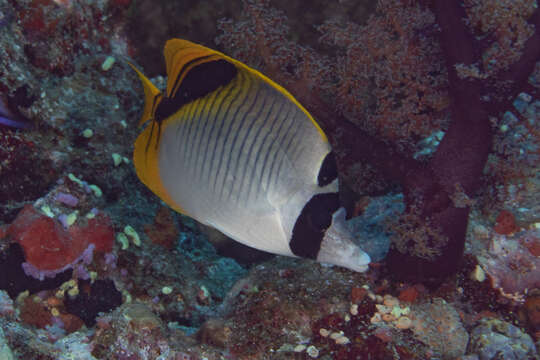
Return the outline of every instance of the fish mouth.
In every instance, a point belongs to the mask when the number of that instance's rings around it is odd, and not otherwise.
[[[317,258],[318,261],[332,264],[347,268],[357,272],[363,272],[367,270],[371,261],[370,256],[354,243],[354,239],[352,235],[345,224],[345,208],[340,208],[334,213],[331,226],[326,230]]]

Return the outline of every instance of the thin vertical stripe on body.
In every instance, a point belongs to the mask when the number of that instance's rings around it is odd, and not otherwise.
[[[270,188],[273,182],[273,186],[276,186],[280,178],[281,171],[285,162],[291,160],[286,156],[290,154],[288,151],[292,142],[297,136],[300,126],[301,119],[298,119],[299,112],[295,111],[291,117],[291,121],[293,122],[293,130],[288,132],[282,140],[284,140],[280,143],[280,147],[283,151],[284,156],[281,157],[281,161],[279,163],[277,171],[274,172],[273,180],[269,185]],[[283,146],[287,138],[288,135],[289,138],[286,146]]]
[[[191,154],[188,159],[186,163],[186,167],[191,170],[191,181],[194,181],[196,167],[202,165],[198,161],[200,155],[197,148],[201,141],[204,135],[204,130],[207,124],[207,121],[209,110],[215,101],[218,93],[214,91],[209,97],[204,97],[201,104],[201,111],[196,118],[192,120],[197,123],[197,125],[193,134],[193,144],[189,150]]]
[[[283,130],[288,127],[292,126],[292,122],[289,117],[291,112],[292,107],[290,102],[286,102],[287,108],[285,113],[282,113],[280,124],[276,133],[271,142],[265,155],[264,160],[262,165],[261,182],[262,189],[268,192],[269,188],[269,184],[272,168],[273,170],[273,165],[279,153],[280,152],[276,153],[273,149],[275,148],[276,141],[279,141]],[[267,165],[269,157],[271,160],[271,164]],[[266,171],[267,173],[266,182],[264,177]]]
[[[189,123],[190,118],[189,115],[193,108],[195,102],[191,102],[183,106],[181,111],[178,116],[179,116],[183,119],[182,120],[176,130],[176,136],[178,139],[182,139],[183,140],[178,142],[178,147],[177,152],[180,156],[182,149],[180,148],[184,145],[183,136],[186,130]]]
[[[195,167],[194,179],[197,181],[201,181],[203,172],[206,165],[206,157],[208,153],[208,147],[215,147],[215,142],[211,142],[212,134],[215,128],[215,124],[221,113],[221,109],[224,101],[231,93],[231,88],[227,86],[227,88],[216,91],[216,97],[205,114],[206,119],[206,123],[202,131],[201,139],[197,148],[197,159],[194,169]]]
[[[234,126],[239,123],[238,115],[244,107],[249,107],[249,96],[253,89],[253,82],[247,77],[245,82],[247,85],[243,87],[245,90],[240,98],[240,102],[233,113],[228,118],[224,120],[228,125],[226,129],[225,137],[222,141],[222,148],[220,152],[220,157],[215,175],[213,187],[213,191],[215,195],[219,190],[219,199],[222,200],[223,191],[226,185],[226,170],[225,163],[230,159],[231,149],[226,149],[229,145],[229,139],[233,131]],[[225,155],[229,155],[226,158]]]
[[[261,121],[265,111],[267,110],[268,98],[264,92],[262,95],[262,104],[259,104],[257,112],[253,117],[245,134],[241,142],[240,148],[238,152],[234,174],[239,175],[239,181],[237,203],[241,203],[242,194],[245,192],[244,185],[246,178],[246,172],[249,165],[250,165],[251,155],[250,150],[244,153],[247,143],[251,141],[251,146],[254,144],[255,140],[252,132],[255,131],[255,126],[260,123],[264,126],[264,122]]]
[[[211,151],[214,154],[219,140],[219,130],[221,127],[233,101],[239,93],[238,82],[238,77],[236,77],[225,89],[223,89],[220,95],[223,99],[217,108],[212,110],[212,122],[211,129],[209,133],[207,141],[204,145],[204,153],[202,161],[201,171],[197,177],[198,181],[205,181],[205,183],[209,184],[208,179],[210,175],[212,167],[214,166],[213,162],[213,158],[209,161],[206,160]],[[208,167],[208,173],[205,177],[205,172]]]
[[[186,164],[188,163],[190,159],[195,138],[194,134],[197,122],[196,119],[198,119],[202,110],[203,104],[203,99],[198,99],[194,101],[194,110],[190,117],[190,124],[185,136],[186,140],[186,145],[184,149],[183,156],[183,163]]]
[[[261,84],[257,84],[256,94],[255,92],[254,100],[249,108],[243,115],[239,127],[236,132],[235,136],[231,145],[231,152],[228,161],[227,171],[225,178],[226,180],[229,173],[233,176],[233,180],[231,183],[231,187],[226,201],[231,201],[231,200],[235,194],[239,194],[240,190],[239,186],[240,180],[237,176],[240,163],[242,158],[242,151],[250,131],[254,123],[254,119],[251,119],[253,110],[256,110],[260,112],[266,101],[266,98],[263,92],[261,95]],[[238,205],[239,197],[236,197],[236,201]]]
[[[224,113],[220,118],[221,119],[218,131],[216,137],[216,143],[212,150],[212,155],[211,159],[209,163],[209,168],[208,179],[213,175],[214,179],[212,189],[213,193],[215,190],[217,176],[221,167],[223,157],[223,153],[221,153],[220,160],[216,165],[214,162],[215,157],[218,152],[217,149],[221,144],[222,151],[224,146],[225,140],[221,135],[225,125],[230,118],[230,111],[236,107],[236,112],[238,109],[245,100],[245,98],[242,91],[244,88],[245,79],[242,72],[239,72],[237,77],[238,81],[237,89],[238,89],[235,93],[234,97],[228,105],[227,109]],[[237,101],[241,101],[241,103],[237,105]],[[215,171],[212,173],[212,169]]]
[[[238,126],[234,132],[234,136],[231,142],[229,143],[227,138],[225,143],[225,147],[230,144],[230,150],[231,151],[225,151],[227,157],[226,165],[224,169],[224,175],[222,179],[222,185],[219,196],[220,200],[223,200],[224,191],[228,191],[228,201],[234,190],[235,181],[227,181],[231,168],[231,163],[235,153],[235,149],[239,134],[244,127],[247,116],[251,111],[258,99],[260,88],[259,84],[254,81],[249,81],[252,85],[256,86],[255,93],[247,98],[245,103],[242,105],[248,104],[246,109],[242,112],[244,116],[236,116],[239,114],[235,114],[234,121],[231,125],[238,124]],[[251,95],[251,91],[247,94]],[[248,102],[247,100],[251,100]]]
[[[271,165],[270,165],[266,181],[266,186],[267,192],[271,191],[271,187],[276,184],[272,181],[276,178],[274,170],[276,163],[282,163],[287,154],[283,150],[283,143],[287,136],[291,131],[294,128],[298,126],[294,120],[293,116],[291,116],[291,112],[287,112],[289,113],[285,119],[286,123],[286,127],[284,127],[284,131],[279,133],[277,139],[277,144],[275,154],[272,158]],[[292,114],[294,114],[294,108],[291,109],[293,110]]]
[[[188,142],[190,132],[193,125],[193,119],[195,115],[196,109],[197,111],[198,100],[194,100],[190,104],[189,112],[186,113],[186,121],[184,121],[182,125],[184,130],[182,131],[182,135],[184,139],[181,145],[184,146],[180,152],[181,159],[185,162],[187,154]]]
[[[262,190],[262,174],[264,170],[263,165],[259,161],[261,155],[263,151],[267,153],[270,151],[270,147],[264,147],[269,137],[273,132],[274,128],[276,125],[284,105],[284,102],[280,102],[279,106],[273,115],[269,112],[267,117],[257,133],[255,141],[257,141],[262,129],[269,123],[271,127],[265,131],[264,135],[256,151],[256,154],[254,158],[254,164],[251,172],[249,176],[250,182],[246,198],[248,202],[251,198],[251,193],[254,186],[255,188],[255,202],[259,197],[259,195]],[[258,171],[257,181],[254,181],[257,173],[257,169]],[[272,106],[274,108],[275,98]],[[250,153],[252,153],[252,149],[250,149]]]

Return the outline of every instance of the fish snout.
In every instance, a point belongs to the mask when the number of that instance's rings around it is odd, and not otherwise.
[[[344,267],[357,272],[362,272],[366,271],[371,260],[369,255],[354,243],[354,238],[345,224],[345,210],[341,208],[334,213],[331,226],[326,230],[317,258],[318,261],[325,262]]]

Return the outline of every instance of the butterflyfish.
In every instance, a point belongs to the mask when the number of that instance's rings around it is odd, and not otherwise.
[[[161,92],[137,69],[132,65],[142,82],[145,98],[145,104],[139,125],[147,124],[134,143],[134,165],[138,176],[145,185],[173,209],[217,230],[237,241],[254,248],[279,255],[309,258],[359,271],[366,271],[370,257],[356,245],[345,224],[345,210],[339,206],[337,171],[334,155],[324,132],[307,110],[286,90],[258,71],[218,51],[182,39],[170,39],[164,48],[167,76],[166,88]]]

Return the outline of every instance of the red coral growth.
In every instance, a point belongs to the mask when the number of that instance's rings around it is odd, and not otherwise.
[[[400,292],[398,297],[400,301],[404,302],[413,303],[416,301],[419,295],[419,292],[417,288],[413,286],[412,286],[405,289]]]
[[[482,68],[485,73],[480,76],[495,75],[499,71],[517,61],[521,56],[526,41],[534,32],[534,26],[526,21],[533,13],[536,9],[536,1],[532,0],[499,0],[495,1],[485,0],[465,0],[464,5],[471,20],[471,25],[478,34],[487,35],[495,41],[491,41],[489,46],[486,46],[482,58]]]
[[[131,2],[131,0],[113,0],[112,2],[111,0],[111,5],[114,6],[122,8],[126,8],[130,6]]]
[[[360,303],[367,295],[368,293],[366,289],[365,288],[353,287],[351,291],[351,303],[356,304]]]
[[[508,235],[515,232],[519,229],[516,224],[514,215],[510,211],[504,210],[499,213],[496,219],[496,223],[494,227],[494,231],[502,235]]]
[[[57,174],[55,168],[52,164],[50,159],[43,155],[45,151],[43,144],[38,144],[31,141],[28,133],[11,131],[0,127],[0,179],[0,222],[10,223],[16,216],[19,206],[13,206],[16,204],[30,202],[40,197],[50,187],[52,182],[56,180]]]
[[[337,73],[340,80],[336,85],[335,94],[341,111],[354,121],[363,126],[367,126],[388,139],[410,143],[411,137],[425,137],[435,130],[446,126],[444,113],[447,109],[449,104],[445,66],[440,55],[441,51],[436,40],[435,18],[431,12],[417,4],[411,6],[397,5],[395,1],[378,1],[377,10],[378,16],[371,16],[366,25],[362,26],[351,23],[344,25],[334,21],[329,21],[319,27],[322,42],[345,49],[344,55],[337,59]]]
[[[478,258],[481,265],[490,279],[492,288],[498,290],[502,296],[515,302],[521,303],[525,301],[525,295],[530,290],[540,287],[540,278],[538,275],[538,268],[540,268],[540,258],[534,255],[524,244],[534,241],[535,237],[535,230],[528,230],[519,233],[513,238],[508,236],[494,235],[490,241],[489,247],[489,251]]]
[[[315,322],[312,326],[312,338],[313,344],[325,354],[330,355],[332,359],[340,359],[344,360],[353,359],[383,359],[392,358],[392,354],[396,351],[401,353],[400,359],[410,359],[425,358],[423,351],[419,347],[416,355],[408,353],[402,349],[400,351],[400,346],[394,343],[395,337],[390,329],[386,328],[370,329],[370,319],[376,311],[375,304],[365,299],[358,308],[359,314],[346,321],[338,313],[330,314]],[[322,336],[321,329],[332,332],[343,331],[344,335],[351,341],[347,344],[338,344],[329,336]],[[413,347],[412,343],[407,346]]]
[[[537,237],[531,234],[529,235],[531,236],[525,236],[521,238],[521,241],[523,245],[524,246],[528,249],[531,254],[536,257],[540,257],[540,238]]]
[[[23,247],[25,256],[27,262],[42,270],[53,270],[61,268],[72,262],[83,252],[87,245],[87,242],[75,242],[71,241],[69,234],[63,229],[60,223],[38,212],[30,205],[26,205],[8,229],[9,235]]]
[[[58,6],[53,0],[33,0],[26,9],[20,11],[20,20],[25,30],[29,33],[36,34],[40,34],[40,36],[45,37],[53,34],[57,25],[58,25],[59,19],[55,19],[52,14]]]
[[[95,218],[89,220],[86,226],[73,225],[66,231],[59,222],[40,213],[31,206],[27,204],[8,228],[8,233],[12,239],[19,243],[23,248],[27,262],[40,270],[59,270],[74,262],[87,248],[90,244],[94,244],[97,251],[111,251],[114,239],[114,233],[109,219],[104,215],[99,215]]]
[[[177,227],[174,219],[171,214],[171,211],[166,207],[161,207],[155,216],[153,224],[149,224],[144,227],[144,231],[153,243],[160,245],[168,249],[172,248],[179,235],[179,231]]]
[[[534,332],[540,331],[540,294],[536,294],[528,297],[525,302],[524,307],[527,323],[530,329]]]
[[[321,94],[335,103],[337,108],[351,120],[391,140],[398,140],[412,148],[411,137],[425,137],[435,130],[447,126],[445,113],[449,104],[445,66],[438,46],[435,19],[432,13],[418,5],[397,5],[395,0],[380,0],[377,5],[378,16],[371,16],[366,25],[362,26],[352,23],[343,24],[336,21],[328,21],[318,27],[321,43],[338,48],[340,55],[334,58],[327,57],[288,40],[287,18],[282,13],[268,6],[268,1],[244,1],[244,20],[234,23],[226,20],[219,25],[224,34],[217,38],[217,42],[231,47],[226,49],[236,57],[255,65],[294,92],[297,85],[290,81],[301,82],[309,90]],[[310,106],[308,96],[303,96],[302,101],[306,106]]]
[[[17,17],[20,21],[25,36],[28,42],[25,46],[25,52],[33,65],[44,70],[60,75],[69,75],[75,70],[74,61],[76,55],[80,53],[88,54],[91,50],[87,45],[91,42],[102,46],[102,51],[106,53],[111,49],[111,37],[103,34],[111,34],[111,29],[107,27],[107,17],[103,17],[103,8],[98,3],[74,1],[32,0],[27,3],[17,7]],[[77,36],[66,36],[66,34],[77,34]]]
[[[69,228],[69,233],[73,239],[87,239],[88,244],[95,244],[95,251],[106,253],[112,250],[114,239],[114,232],[112,224],[109,218],[104,213],[98,213],[96,217],[88,220],[86,226],[74,226]]]
[[[28,324],[33,325],[39,328],[44,328],[48,325],[52,325],[52,315],[48,307],[44,303],[40,301],[35,301],[32,297],[27,297],[24,301],[20,310],[20,317],[22,321]]]
[[[63,327],[68,334],[72,333],[78,330],[82,327],[84,323],[80,318],[75,315],[66,313],[61,313],[59,316],[63,324]]]

